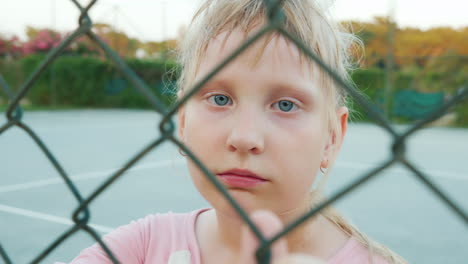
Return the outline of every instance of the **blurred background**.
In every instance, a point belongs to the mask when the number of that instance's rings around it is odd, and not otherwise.
[[[393,124],[396,131],[404,131],[455,96],[468,84],[468,2],[456,0],[435,1],[371,0],[318,0],[332,15],[361,38],[365,46],[365,54],[356,54],[356,70],[351,74],[354,83]],[[159,136],[158,123],[161,117],[151,108],[145,97],[135,90],[96,44],[82,36],[70,45],[41,75],[21,102],[24,111],[22,121],[35,131],[71,178],[83,197],[87,197],[126,162]],[[397,164],[334,204],[355,224],[374,238],[398,252],[412,263],[465,263],[468,258],[468,234],[465,222],[458,217],[404,167]],[[29,263],[57,238],[72,226],[71,215],[78,204],[57,171],[39,148],[23,130],[14,126],[0,133],[0,244],[14,263]],[[167,105],[173,101],[177,68],[174,51],[200,1],[196,0],[100,0],[90,11],[94,31],[146,82],[154,94]],[[147,155],[90,205],[92,227],[102,234],[147,214],[170,211],[185,212],[209,205],[200,197],[190,181],[185,162],[173,145],[166,142]],[[0,82],[0,123],[2,127],[9,122],[4,114],[9,102],[5,84],[16,93],[49,52],[78,27],[79,10],[69,0],[9,0],[0,3]],[[407,140],[406,157],[467,212],[468,169],[465,165],[468,154],[468,104],[465,100]],[[332,194],[392,157],[391,146],[393,142],[388,132],[374,124],[358,105],[354,105],[356,113],[348,130],[343,148],[329,180],[328,193]],[[80,231],[56,248],[43,262],[70,261],[79,251],[95,242],[88,234]]]
[[[360,89],[369,96],[386,116],[395,122],[404,123],[418,120],[453,96],[468,80],[468,20],[463,12],[468,6],[464,1],[446,0],[442,6],[439,1],[399,1],[395,0],[381,1],[360,0],[354,1],[339,0],[335,1],[318,0],[330,13],[359,36],[365,44],[365,54],[359,54],[358,69],[353,74],[353,80]],[[118,1],[105,0],[99,2],[89,11],[94,23],[94,31],[120,55],[126,59],[131,66],[165,102],[169,103],[176,74],[166,74],[175,67],[174,58],[177,41],[184,33],[192,15],[201,1],[190,0]],[[22,103],[26,107],[32,109],[52,108],[99,107],[148,108],[146,101],[134,91],[106,58],[101,50],[84,36],[67,48],[63,55],[51,65]],[[71,1],[48,0],[44,1],[17,0],[2,2],[0,21],[0,69],[3,76],[13,89],[17,89],[48,52],[76,28],[79,12]],[[453,126],[468,126],[468,112],[466,104],[453,109],[436,124]],[[5,94],[0,92],[0,107],[5,108],[7,101]],[[365,121],[368,117],[357,113],[355,120]]]

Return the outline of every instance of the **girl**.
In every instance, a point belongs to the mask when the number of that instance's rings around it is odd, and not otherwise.
[[[347,125],[348,111],[343,90],[336,86],[333,80],[286,39],[276,32],[272,32],[263,37],[229,64],[189,99],[179,111],[179,138],[213,173],[240,205],[267,236],[273,235],[285,225],[304,214],[319,201],[323,182],[316,182],[316,174],[323,173],[321,180],[326,178],[342,144]],[[187,214],[166,214],[149,216],[118,229],[102,238],[121,263],[193,264],[230,263],[254,264],[255,238],[247,231],[239,232],[244,222],[192,161],[188,158],[188,167],[195,186],[213,208],[197,210]],[[179,57],[182,70],[179,82],[179,98],[185,94],[247,39],[268,23],[266,9],[262,0],[206,0],[195,16],[181,44]],[[332,209],[327,209],[300,226],[274,245],[273,256],[274,263],[320,263],[320,260],[335,264],[380,263],[406,263],[399,256],[369,239],[350,225]],[[344,79],[348,80],[348,50],[355,38],[340,31],[338,25],[327,19],[325,14],[313,0],[286,0],[283,5],[285,17],[284,28],[297,36]],[[104,251],[95,244],[81,253],[72,263],[110,263]]]

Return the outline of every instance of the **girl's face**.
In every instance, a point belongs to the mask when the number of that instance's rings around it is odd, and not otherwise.
[[[330,138],[326,126],[325,110],[327,106],[317,79],[305,62],[301,64],[299,52],[294,46],[281,37],[275,37],[265,47],[259,61],[254,60],[264,45],[264,41],[259,41],[227,66],[187,102],[179,113],[179,135],[183,141],[226,187],[233,196],[247,212],[260,208],[272,210],[278,214],[284,214],[294,211],[302,211],[309,206],[309,192],[322,161],[330,157]],[[223,33],[211,41],[197,73],[197,80],[202,78],[245,40],[243,32],[235,31],[228,36]],[[233,212],[230,206],[193,162],[189,161],[189,170],[195,184],[199,191],[216,210],[228,213]],[[347,108],[341,112],[347,117]],[[227,172],[234,169],[240,170]]]

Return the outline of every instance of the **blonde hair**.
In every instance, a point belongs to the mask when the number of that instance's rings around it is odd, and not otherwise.
[[[182,92],[190,87],[194,82],[201,61],[211,40],[223,32],[231,32],[236,29],[242,30],[246,35],[256,27],[268,24],[267,9],[262,0],[206,0],[195,15],[183,38],[180,42],[178,53],[178,59],[181,69],[178,84]],[[351,83],[349,71],[352,67],[350,56],[350,47],[362,47],[362,43],[352,34],[346,32],[339,23],[335,23],[327,17],[327,13],[313,0],[287,0],[281,5],[285,16],[283,28],[297,37],[305,44],[343,80]],[[327,117],[328,130],[333,137],[340,138],[340,124],[336,112],[336,108],[347,105],[347,96],[344,89],[340,89],[329,75],[323,71],[319,71],[319,78],[324,94],[324,99],[328,102]],[[371,240],[348,222],[335,210],[329,207],[322,211],[321,214],[335,224],[350,236],[354,237],[369,249],[371,258],[374,254],[385,258],[391,263],[406,263],[402,258],[385,247]],[[313,203],[323,200],[320,190],[322,189],[330,170],[330,169],[321,177],[317,190],[313,192],[311,199]],[[265,38],[265,44],[272,39],[274,32]],[[329,168],[333,166],[334,158],[329,161]],[[312,64],[312,60],[306,60]]]

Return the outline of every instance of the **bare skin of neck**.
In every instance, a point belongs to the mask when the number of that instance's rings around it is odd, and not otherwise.
[[[222,259],[224,263],[237,263],[240,247],[241,229],[244,224],[240,218],[229,215],[224,215],[214,210],[209,210],[199,215],[196,225],[196,233],[201,252],[203,264],[219,263]],[[348,241],[349,237],[340,229],[321,215],[318,216],[304,223],[295,229],[286,236],[289,248],[289,252],[309,254],[326,260],[335,254]],[[285,224],[290,223],[305,211],[297,209],[286,212],[279,215],[281,221]],[[232,262],[225,261],[230,259]]]

